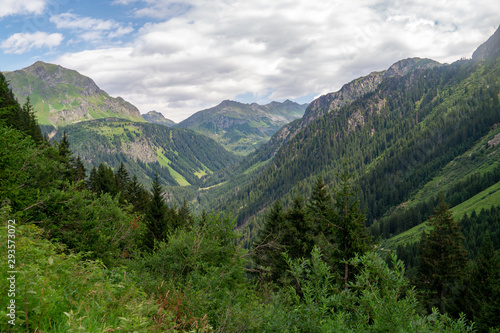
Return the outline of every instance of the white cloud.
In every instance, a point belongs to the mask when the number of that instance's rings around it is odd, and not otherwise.
[[[41,14],[45,7],[48,0],[2,0],[2,3],[0,7],[0,18],[12,15],[27,14]]]
[[[457,0],[453,2],[438,0],[422,0],[387,2],[374,0],[352,1],[286,0],[214,0],[187,0],[182,3],[166,0],[115,0],[116,4],[137,5],[136,16],[164,17],[163,22],[149,23],[139,30],[135,40],[122,48],[92,50],[61,56],[58,62],[92,77],[102,88],[115,95],[120,95],[134,104],[143,112],[155,109],[163,112],[166,117],[178,121],[199,110],[217,104],[224,99],[233,99],[244,94],[260,97],[264,101],[290,99],[337,90],[346,82],[375,70],[385,69],[398,60],[409,57],[428,57],[443,62],[451,62],[463,57],[470,57],[475,48],[493,33],[498,24],[497,6],[491,0]],[[184,8],[172,15],[176,8]]]
[[[124,25],[113,20],[104,20],[87,17],[82,17],[72,13],[64,13],[50,17],[50,22],[54,23],[58,29],[68,29],[79,33],[79,37],[87,41],[92,41],[96,42],[101,41],[107,38],[117,38],[129,34],[134,30],[131,25]]]
[[[2,42],[0,46],[3,49],[5,53],[14,54],[22,54],[27,52],[33,49],[39,49],[45,47],[49,47],[49,48],[58,46],[62,42],[63,38],[62,34],[56,33],[49,34],[45,32],[37,32],[33,33],[18,33],[14,34]]]

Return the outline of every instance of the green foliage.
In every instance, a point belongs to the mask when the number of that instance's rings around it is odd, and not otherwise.
[[[374,253],[368,253],[362,256],[355,256],[349,263],[358,269],[358,273],[347,289],[338,289],[333,282],[335,277],[321,257],[321,252],[315,246],[309,259],[287,260],[290,271],[300,289],[290,288],[281,292],[275,302],[269,308],[270,313],[264,318],[263,331],[298,332],[472,332],[473,328],[463,317],[456,322],[445,315],[441,315],[434,311],[430,316],[420,316],[417,311],[419,306],[414,290],[409,286],[409,282],[404,275],[404,264],[393,255],[392,260],[392,268],[379,256]]]
[[[151,197],[146,211],[145,220],[148,232],[145,236],[144,244],[152,251],[154,248],[154,244],[165,239],[167,237],[168,227],[166,217],[166,205],[163,196],[163,190],[158,178],[158,174],[156,174],[153,180]]]
[[[63,191],[55,189],[49,193],[49,198],[40,205],[32,208],[33,219],[41,221],[45,232],[48,237],[64,244],[69,248],[79,252],[91,252],[91,257],[95,259],[99,258],[107,265],[114,265],[116,260],[121,257],[125,257],[136,250],[141,239],[146,231],[144,225],[136,214],[131,211],[131,207],[125,207],[121,206],[117,197],[112,197],[108,194],[97,196],[87,191]]]
[[[486,332],[491,328],[500,328],[500,258],[494,249],[488,232],[486,233],[477,258],[471,266],[467,281],[467,307],[470,317],[475,322],[478,329],[482,332]]]
[[[15,128],[29,136],[38,144],[44,142],[40,128],[39,128],[33,107],[29,99],[27,99],[26,103],[21,107],[15,98],[14,95],[10,89],[4,75],[0,72],[0,123],[2,123],[9,127]]]
[[[466,251],[463,248],[463,237],[457,224],[453,219],[442,197],[434,215],[430,217],[431,232],[423,234],[420,247],[421,254],[418,269],[417,282],[422,292],[425,293],[425,301],[428,306],[437,306],[442,313],[446,309],[453,308],[453,304],[454,300],[451,293],[452,289],[459,281],[462,276],[467,263]]]
[[[343,183],[342,188],[335,192],[335,201],[333,202],[321,178],[318,179],[309,202],[305,206],[301,196],[297,196],[291,208],[284,211],[279,201],[276,202],[266,220],[262,230],[254,244],[252,256],[257,266],[256,270],[264,280],[278,281],[280,279],[285,279],[286,264],[281,256],[281,252],[286,252],[291,259],[307,258],[315,245],[323,249],[327,255],[325,259],[334,270],[343,270],[342,281],[345,287],[353,277],[348,261],[357,253],[362,254],[370,248],[370,239],[366,228],[364,216],[359,209],[359,203],[349,182],[350,176],[346,169],[342,175]]]
[[[233,221],[226,217],[207,215],[204,220],[194,224],[191,228],[181,228],[170,235],[167,241],[158,243],[155,251],[136,259],[137,270],[141,273],[139,277],[149,291],[154,292],[164,308],[172,310],[181,329],[188,329],[194,325],[204,326],[207,332],[208,322],[211,327],[219,326],[222,331],[238,331],[244,328],[248,329],[255,325],[250,322],[258,318],[246,318],[256,304],[245,278],[244,267],[246,263],[245,254],[234,242],[238,236],[233,229],[234,225]]]
[[[85,255],[68,253],[62,245],[54,244],[42,238],[43,231],[34,226],[24,226],[16,225],[16,264],[15,297],[16,313],[15,326],[10,326],[6,319],[6,305],[9,284],[3,283],[0,290],[3,294],[0,327],[2,333],[9,330],[33,332],[100,332],[116,330],[124,330],[130,332],[153,332],[161,326],[153,319],[159,314],[167,317],[168,313],[158,308],[154,302],[129,277],[129,272],[122,268],[107,269],[100,260],[92,261],[86,259]],[[0,278],[5,282],[9,276],[8,271],[4,265],[0,273]],[[6,258],[7,246],[1,246],[2,257]],[[7,235],[6,226],[2,226],[0,230],[3,235]],[[8,220],[6,214],[0,214],[3,222]],[[6,237],[2,236],[3,243],[6,244]]]

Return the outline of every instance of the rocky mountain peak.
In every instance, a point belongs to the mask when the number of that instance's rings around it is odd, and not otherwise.
[[[478,47],[473,54],[472,57],[473,60],[478,61],[487,59],[491,58],[495,59],[500,57],[500,25],[493,35],[485,42]]]

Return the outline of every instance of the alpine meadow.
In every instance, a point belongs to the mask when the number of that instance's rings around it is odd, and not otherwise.
[[[303,102],[286,99],[270,102],[254,94],[256,102],[223,100],[180,121],[152,108],[147,113],[120,97],[112,97],[91,78],[61,65],[38,61],[23,69],[0,72],[0,219],[1,223],[0,332],[489,332],[500,331],[500,28],[470,56],[449,64],[418,57],[401,59],[385,70],[375,71],[344,84],[340,89]],[[187,10],[179,4],[169,5],[171,11]],[[133,27],[119,26],[122,32]]]

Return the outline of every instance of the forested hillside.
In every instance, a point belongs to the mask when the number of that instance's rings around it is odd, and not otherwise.
[[[335,187],[337,174],[345,161],[355,178],[355,183],[360,189],[359,196],[362,208],[366,211],[369,227],[377,220],[377,225],[382,225],[380,219],[400,205],[407,206],[422,188],[442,171],[444,167],[470,149],[480,140],[495,133],[489,133],[500,120],[498,104],[500,62],[497,58],[486,62],[460,61],[451,65],[413,71],[404,76],[398,76],[384,79],[377,88],[349,104],[315,119],[281,148],[265,169],[248,185],[243,187],[223,206],[238,213],[238,224],[245,224],[272,201],[281,198],[287,206],[291,201],[292,191],[298,186],[308,197],[318,175],[322,176],[329,187]],[[496,164],[495,146],[479,151],[490,158],[487,163]],[[479,170],[467,169],[460,177],[466,177]]]
[[[221,144],[228,150],[241,155],[246,155],[252,152],[262,144],[266,143],[271,137],[275,133],[283,126],[298,118],[302,117],[308,104],[300,104],[287,100],[282,103],[274,102],[264,105],[260,105],[256,103],[246,104],[227,100],[212,108],[200,111],[194,114],[177,125],[178,127],[191,129],[214,139]]]
[[[214,141],[190,130],[171,128],[155,124],[130,122],[125,120],[108,118],[106,119],[83,122],[59,128],[53,140],[60,141],[64,134],[70,143],[74,154],[80,157],[84,165],[89,171],[94,167],[98,167],[101,163],[105,163],[116,170],[121,162],[125,164],[128,170],[136,175],[142,184],[149,184],[156,172],[163,184],[180,186],[201,185],[203,176],[227,167],[238,161],[238,157],[227,151]]]

